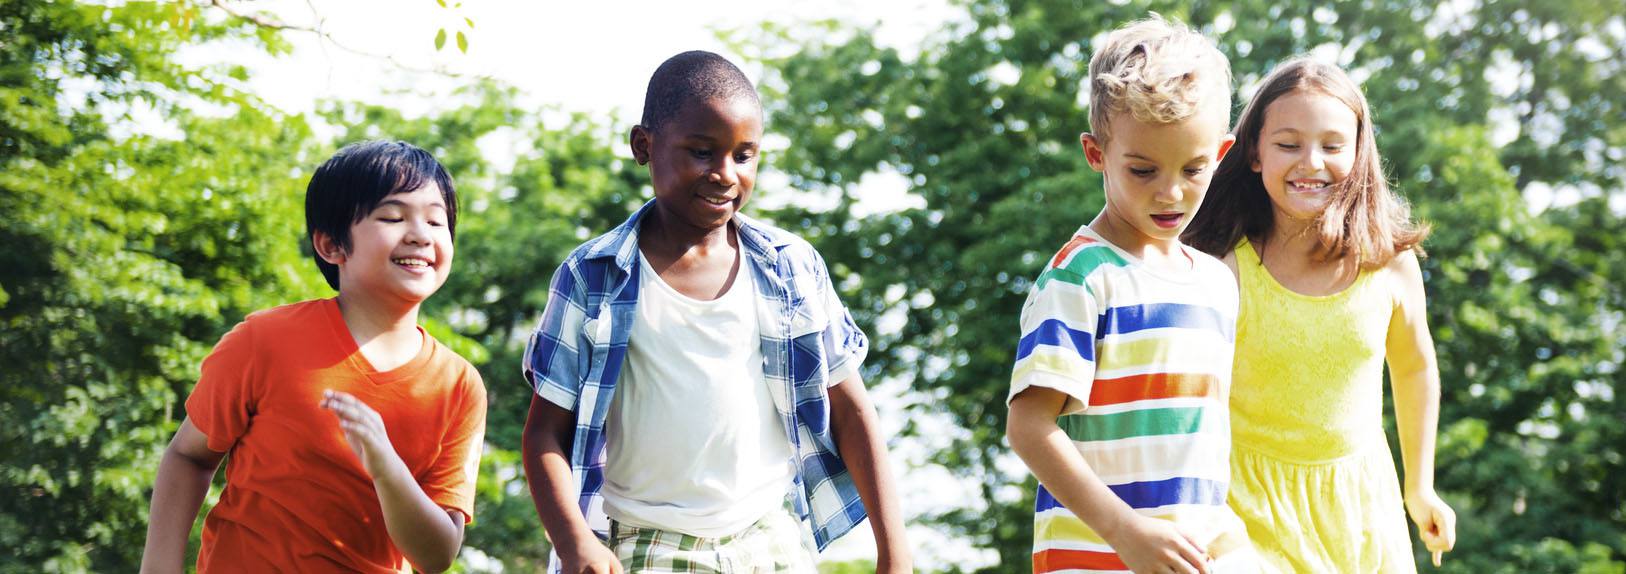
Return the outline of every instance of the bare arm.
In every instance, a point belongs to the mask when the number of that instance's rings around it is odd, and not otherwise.
[[[214,476],[225,453],[212,451],[207,446],[208,438],[189,421],[184,419],[163,455],[155,480],[150,509],[148,530],[141,566],[142,573],[182,573],[185,567],[186,546],[194,523]]]
[[[575,419],[575,414],[533,394],[523,433],[522,453],[527,480],[533,502],[567,574],[590,573],[598,574],[621,573],[621,567],[617,559],[592,531],[578,509],[575,486],[569,460]]]
[[[1440,396],[1440,382],[1434,345],[1427,323],[1424,289],[1419,262],[1413,252],[1408,251],[1397,256],[1389,268],[1399,287],[1386,341],[1386,355],[1390,372],[1405,478],[1405,499],[1408,512],[1417,524],[1424,543],[1434,554],[1438,565],[1438,554],[1454,546],[1454,513],[1437,495],[1434,489],[1434,464]]]
[[[832,429],[839,454],[852,476],[867,512],[877,546],[877,572],[907,573],[913,571],[912,560],[894,479],[886,455],[886,448],[877,416],[860,375],[855,375],[829,388]]]
[[[321,405],[338,416],[345,438],[373,481],[385,521],[386,530],[394,544],[415,567],[425,572],[440,572],[451,568],[462,544],[464,529],[464,515],[460,511],[443,509],[426,494],[392,446],[381,418],[375,411],[351,395],[329,390]]]
[[[1042,387],[1031,387],[1019,393],[1011,402],[1007,425],[1007,437],[1013,448],[1043,485],[1069,510],[1102,536],[1132,571],[1196,573],[1205,569],[1204,550],[1172,523],[1139,515],[1110,489],[1086,463],[1070,439],[1055,422],[1067,399],[1060,391]]]

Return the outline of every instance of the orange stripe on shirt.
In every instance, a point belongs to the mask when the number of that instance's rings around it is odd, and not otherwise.
[[[1033,558],[1034,574],[1074,569],[1099,570],[1127,570],[1126,566],[1116,553],[1079,550],[1049,549],[1034,553]]]
[[[1216,388],[1214,375],[1208,374],[1165,373],[1151,373],[1112,379],[1103,379],[1095,381],[1092,387],[1089,402],[1091,406],[1111,405],[1143,400],[1201,397],[1208,396]]]
[[[1055,268],[1061,266],[1072,252],[1088,244],[1097,243],[1096,239],[1081,235],[1076,235],[1058,251],[1051,262],[1050,267]]]

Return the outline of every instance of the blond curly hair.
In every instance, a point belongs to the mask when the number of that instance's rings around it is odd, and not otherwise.
[[[1164,124],[1179,122],[1195,115],[1206,106],[1223,104],[1228,126],[1231,103],[1231,79],[1229,62],[1210,40],[1187,26],[1152,13],[1148,18],[1129,23],[1110,33],[1094,53],[1089,63],[1091,131],[1102,143],[1109,139],[1111,114],[1124,113],[1143,123]]]

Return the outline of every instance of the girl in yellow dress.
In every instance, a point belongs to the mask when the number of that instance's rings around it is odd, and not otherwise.
[[[1223,260],[1237,276],[1241,292],[1231,404],[1233,432],[1232,479],[1229,502],[1243,520],[1268,570],[1284,572],[1415,573],[1405,515],[1409,514],[1435,561],[1455,543],[1454,513],[1433,489],[1433,463],[1439,402],[1439,379],[1432,339],[1426,321],[1424,288],[1418,259],[1427,228],[1410,220],[1409,208],[1389,190],[1378,158],[1367,102],[1357,86],[1339,68],[1300,58],[1279,65],[1263,82],[1236,127],[1236,146],[1215,173],[1212,189],[1182,240]],[[1383,427],[1382,367],[1386,359],[1389,368],[1405,476],[1403,497]]]

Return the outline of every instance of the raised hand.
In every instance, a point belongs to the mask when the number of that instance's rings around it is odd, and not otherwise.
[[[370,477],[375,478],[401,462],[390,441],[385,427],[379,414],[364,403],[350,394],[338,391],[327,390],[319,406],[334,413],[339,420],[344,438]]]

